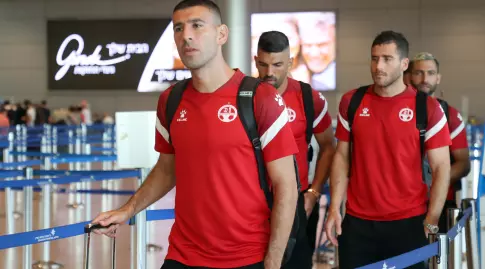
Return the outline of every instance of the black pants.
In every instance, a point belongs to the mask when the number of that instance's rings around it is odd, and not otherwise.
[[[444,205],[443,210],[440,216],[439,223],[439,231],[440,233],[444,233],[448,232],[447,225],[447,213],[448,209],[453,208],[457,208],[457,206],[456,201],[452,200],[447,200]]]
[[[183,264],[173,260],[165,260],[164,264],[162,265],[161,269],[212,269],[208,267],[193,267],[187,266]],[[250,265],[236,268],[230,268],[233,269],[264,269],[264,264],[265,263],[261,262],[259,263]]]
[[[304,207],[304,203],[301,204],[303,205],[299,207],[299,214],[304,217],[300,219],[300,223],[299,236],[292,254],[289,261],[281,268],[286,269],[312,269],[312,260],[316,242],[316,230],[318,222],[319,210],[319,204],[317,203],[313,209],[312,213],[308,219],[306,217],[306,212]],[[300,195],[299,199],[304,199],[304,191]]]
[[[418,216],[406,219],[394,221],[372,221],[360,219],[347,214],[344,219],[342,225],[342,234],[338,238],[339,248],[339,269],[351,269],[363,266],[384,260],[392,257],[397,256],[429,244],[425,234],[423,223],[425,215]],[[417,269],[426,268],[426,263],[423,262],[407,268],[412,268]]]

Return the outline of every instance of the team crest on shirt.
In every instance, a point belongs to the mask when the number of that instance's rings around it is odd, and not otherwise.
[[[228,105],[223,105],[218,111],[218,117],[222,122],[226,122],[226,123],[234,121],[237,117],[238,114],[237,111],[236,107],[230,104],[226,104]]]
[[[292,109],[288,107],[287,109],[289,118],[289,122],[293,122],[296,118],[296,112]]]
[[[187,116],[186,118],[187,111],[184,109],[180,111],[179,118],[177,120],[178,122],[182,122],[187,121]]]
[[[404,108],[400,110],[399,114],[399,118],[404,122],[408,122],[412,120],[413,119],[414,111],[408,108]]]

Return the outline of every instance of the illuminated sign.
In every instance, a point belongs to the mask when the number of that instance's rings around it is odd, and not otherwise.
[[[48,75],[49,89],[55,90],[72,89],[80,90],[87,89],[129,89],[141,92],[162,91],[175,82],[186,78],[190,78],[191,74],[182,63],[178,55],[173,38],[172,22],[167,19],[154,19],[152,20],[116,20],[48,21]]]

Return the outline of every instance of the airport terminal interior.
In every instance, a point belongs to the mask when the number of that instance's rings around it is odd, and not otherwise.
[[[126,269],[157,269],[162,267],[169,248],[169,237],[174,223],[176,187],[116,230],[116,240],[89,232],[89,224],[99,213],[117,209],[128,201],[140,186],[160,155],[155,149],[162,139],[169,141],[167,131],[160,121],[159,98],[172,85],[191,78],[193,70],[185,65],[174,39],[179,29],[172,16],[178,0],[0,0],[0,184],[0,269],[62,268],[69,269],[107,268]],[[349,128],[340,108],[342,97],[351,90],[375,83],[381,75],[372,74],[371,46],[375,36],[384,31],[394,31],[402,34],[409,43],[409,61],[436,61],[437,72],[422,76],[439,76],[436,80],[415,86],[409,76],[419,76],[410,66],[395,77],[418,92],[421,86],[433,89],[434,95],[456,110],[459,126],[448,129],[451,142],[460,133],[465,132],[470,168],[461,181],[461,189],[452,189],[457,209],[446,216],[449,229],[429,238],[429,245],[360,268],[398,269],[424,262],[431,268],[485,268],[485,170],[483,154],[485,149],[485,2],[481,0],[365,0],[214,0],[220,9],[222,22],[229,28],[228,40],[222,47],[223,56],[230,67],[253,77],[259,77],[258,42],[265,31],[280,31],[287,37],[291,63],[286,71],[289,78],[309,84],[325,103],[324,110],[331,118],[332,135]],[[313,269],[339,268],[339,250],[327,237],[325,230],[333,190],[327,174],[315,205],[318,213],[312,257]],[[320,147],[314,135],[310,144],[312,155],[307,180],[314,183]],[[217,115],[222,122],[231,122],[234,111],[221,109]],[[178,121],[187,121],[192,115],[184,110],[174,114]],[[287,122],[295,119],[295,110],[288,110]],[[355,113],[368,117],[368,108]],[[340,211],[345,217],[346,205],[344,201]],[[185,163],[183,168],[191,170],[191,163]]]

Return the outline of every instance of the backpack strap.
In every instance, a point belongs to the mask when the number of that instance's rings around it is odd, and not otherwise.
[[[363,86],[357,89],[352,96],[347,110],[347,114],[349,130],[349,169],[348,174],[349,178],[350,178],[352,158],[351,153],[352,155],[352,147],[353,141],[352,126],[355,115],[355,114],[363,99],[365,94],[370,86],[371,85],[366,85],[368,86]]]
[[[311,139],[313,135],[313,131],[314,111],[313,95],[312,90],[310,84],[300,81],[300,84],[301,88],[304,107],[304,109],[306,120],[306,141],[308,145],[311,143]]]
[[[262,146],[254,113],[254,102],[253,102],[256,89],[260,83],[260,80],[253,77],[248,76],[244,77],[238,90],[237,103],[238,114],[241,120],[243,126],[252,144],[256,159],[260,186],[264,193],[266,198],[269,209],[271,210],[273,205],[273,197],[266,179],[266,170],[263,155]]]
[[[449,126],[450,123],[449,112],[449,107],[448,103],[444,100],[437,98],[437,100],[440,104],[443,110],[447,120]],[[451,129],[450,130],[451,132]]]
[[[426,182],[425,169],[425,163],[424,165],[425,157],[425,135],[427,127],[427,100],[428,96],[425,92],[417,91],[416,98],[416,128],[418,129],[419,133],[420,151],[422,167],[422,177],[424,182]]]
[[[174,115],[182,99],[183,94],[187,86],[190,79],[184,79],[184,80],[177,82],[172,88],[167,100],[165,111],[165,117],[167,128],[167,132],[170,134],[170,128],[171,123]],[[171,135],[170,135],[169,136],[169,141],[171,144]]]

